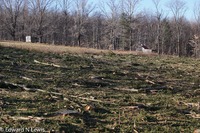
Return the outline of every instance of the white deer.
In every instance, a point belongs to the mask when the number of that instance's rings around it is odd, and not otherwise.
[[[152,53],[152,49],[150,49],[146,46],[142,44],[141,45],[143,54],[144,53],[148,53],[146,54]]]

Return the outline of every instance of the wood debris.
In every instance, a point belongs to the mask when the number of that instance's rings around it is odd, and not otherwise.
[[[0,84],[4,84],[3,85],[16,87],[24,89],[26,91],[35,91],[47,93],[61,96],[63,95],[60,93],[48,91],[36,88],[29,88],[24,85],[13,83],[8,82],[4,81],[5,82],[1,81],[0,80]]]
[[[126,107],[121,107],[121,109],[130,109],[134,110],[139,109],[139,106],[124,106]]]
[[[200,114],[198,114],[194,112],[190,111],[190,114],[186,114],[186,115],[191,116],[191,117],[196,119],[200,119]]]
[[[76,98],[84,100],[97,102],[104,103],[105,102],[106,104],[106,101],[97,100],[92,98],[93,99],[89,98],[82,97],[70,95],[70,97],[75,98]]]
[[[20,108],[16,110],[20,111],[27,111],[29,109],[27,108]]]
[[[58,115],[66,115],[75,114],[79,114],[79,112],[75,110],[62,109],[57,111],[53,114]]]
[[[190,108],[197,108],[199,111],[200,107],[200,102],[194,103],[189,103],[181,101],[178,101],[174,99],[178,104],[184,105]]]
[[[6,118],[1,118],[1,119],[5,124],[10,125],[11,125],[11,123],[8,119],[8,117]]]
[[[117,87],[113,88],[114,90],[123,91],[136,92],[140,91],[137,89],[131,88],[133,89],[125,88],[118,88]]]
[[[17,116],[13,117],[15,116],[10,117],[12,116],[8,117],[16,121],[21,120],[25,120],[26,121],[31,120],[32,121],[39,122],[43,120],[45,120],[45,118],[43,117],[35,117],[31,116],[25,117],[21,116]]]
[[[156,94],[160,91],[156,90],[150,90],[150,93],[152,94]]]
[[[193,133],[200,133],[200,129],[196,129]]]
[[[21,76],[21,78],[28,81],[32,81],[32,79],[24,76]]]
[[[62,66],[55,64],[51,63],[46,63],[35,60],[34,61],[35,63],[40,64],[47,66],[51,66],[59,68]],[[62,67],[62,68],[63,68],[64,67]]]
[[[146,82],[154,85],[156,83],[147,79],[144,81]]]

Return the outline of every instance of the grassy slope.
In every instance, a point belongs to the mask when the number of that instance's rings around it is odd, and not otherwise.
[[[200,127],[199,119],[193,117],[198,117],[200,111],[197,104],[200,100],[200,61],[195,59],[187,58],[148,56],[126,55],[117,55],[113,53],[91,54],[72,54],[68,53],[62,54],[44,53],[33,51],[23,50],[11,48],[0,47],[0,108],[1,112],[0,127],[42,127],[47,131],[54,130],[59,131],[63,130],[67,132],[132,132],[136,131],[141,132],[191,132]],[[80,111],[80,115],[68,115],[64,117],[50,115],[61,109],[67,109]],[[26,91],[20,87],[4,84],[5,82],[14,83],[20,85],[24,85],[29,88],[36,88],[48,91],[46,92],[36,91]],[[33,120],[18,120],[13,118],[18,118],[30,116],[44,118],[44,120],[37,122]],[[84,105],[91,105],[94,107],[88,112],[84,112]],[[55,95],[48,92],[54,92],[60,93],[63,95]],[[33,62],[36,60],[43,63]]]
[[[0,44],[1,46],[17,48],[31,50],[42,52],[48,53],[48,52],[61,54],[64,53],[68,52],[66,53],[85,54],[97,54],[108,53],[112,52],[118,54],[135,54],[133,55],[142,54],[140,55],[144,54],[140,52],[128,51],[130,52],[121,51],[117,51],[103,50],[99,50],[91,48],[75,47],[66,46],[60,45],[53,45],[38,43],[33,43],[17,42],[13,41],[15,42],[3,41],[5,42],[0,42]],[[153,55],[155,55],[154,53]]]

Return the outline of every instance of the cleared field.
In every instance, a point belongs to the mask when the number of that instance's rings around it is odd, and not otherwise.
[[[145,53],[133,51],[120,51],[114,50],[116,51],[108,50],[99,50],[91,48],[75,47],[66,46],[58,45],[53,45],[37,43],[33,43],[15,42],[10,42],[3,41],[5,42],[0,42],[0,45],[6,47],[10,47],[24,49],[29,50],[33,51],[31,50],[42,52],[48,53],[47,52],[62,54],[63,53],[86,54],[97,54],[108,53],[112,53],[112,52],[116,54],[125,54],[142,55],[146,55]],[[152,53],[151,55],[157,55],[156,53]]]
[[[24,45],[30,45],[28,44],[12,43],[1,43],[0,50],[0,124],[1,130],[5,130],[9,128],[22,130],[26,128],[28,130],[34,129],[39,131],[54,132],[137,132],[151,133],[160,132],[186,132],[188,133],[200,128],[200,61],[199,59],[156,56],[143,56],[131,54],[117,54],[113,52],[80,52],[83,54],[77,54],[76,52],[54,52],[58,47],[54,48],[50,48],[46,45],[37,44],[24,49]],[[21,49],[6,47],[9,46],[14,47],[15,44]],[[72,48],[67,47],[68,50],[77,51]],[[61,46],[61,51],[65,48]]]

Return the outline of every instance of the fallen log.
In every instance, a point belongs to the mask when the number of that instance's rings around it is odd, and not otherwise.
[[[138,92],[138,90],[133,88],[132,89],[126,88],[113,88],[114,90],[123,91],[136,92]]]
[[[47,66],[52,66],[58,68],[66,68],[68,67],[58,65],[53,63],[48,63],[42,62],[35,60],[34,61],[35,63]]]
[[[28,121],[29,120],[34,121],[39,123],[41,121],[46,119],[43,117],[36,117],[30,116],[26,117],[20,116],[16,117],[18,116],[11,116],[13,117],[8,117],[16,121],[21,120]]]
[[[190,114],[186,114],[186,115],[191,116],[191,117],[196,119],[200,119],[200,114],[198,114],[194,112],[190,111]]]
[[[32,79],[24,76],[21,76],[21,78],[28,81],[32,81]]]
[[[104,103],[104,101],[94,99],[90,98],[86,98],[77,96],[70,95],[70,97],[75,98],[76,98],[84,100],[97,102]]]

